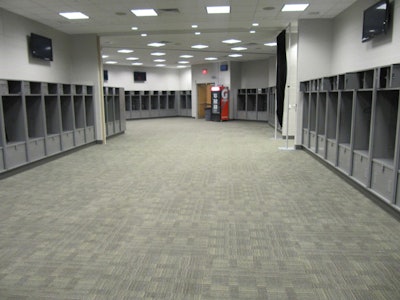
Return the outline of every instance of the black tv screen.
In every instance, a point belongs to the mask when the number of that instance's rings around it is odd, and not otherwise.
[[[377,35],[386,33],[388,28],[389,20],[389,0],[383,0],[368,8],[364,12],[363,25],[362,42],[368,41]]]
[[[142,82],[146,81],[146,72],[142,72],[136,71],[134,73],[134,81],[137,82]]]
[[[51,39],[37,34],[31,33],[29,41],[29,47],[31,55],[36,58],[42,59],[48,61],[53,61],[53,54],[52,41]]]

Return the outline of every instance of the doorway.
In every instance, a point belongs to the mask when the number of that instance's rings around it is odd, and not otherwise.
[[[212,83],[205,83],[201,84],[197,84],[197,103],[198,101],[197,118],[201,119],[205,117],[205,109],[207,108],[211,108],[211,87],[215,85]]]

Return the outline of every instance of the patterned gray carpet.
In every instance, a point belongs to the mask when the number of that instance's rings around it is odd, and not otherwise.
[[[284,299],[299,300],[400,299],[400,223],[360,193],[303,151],[283,151],[278,149],[285,141],[271,139],[273,132],[265,123],[231,121],[220,123],[182,118],[130,121],[126,134],[110,139],[106,145],[95,145],[0,181],[0,299]]]

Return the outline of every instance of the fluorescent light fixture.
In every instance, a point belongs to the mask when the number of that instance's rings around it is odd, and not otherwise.
[[[308,4],[285,4],[282,9],[282,10],[280,11],[285,12],[303,11],[310,5]]]
[[[148,46],[155,47],[161,47],[167,45],[164,43],[158,42],[155,42],[147,44]]]
[[[136,63],[132,63],[132,65],[139,66],[143,65],[143,63],[139,62],[134,62]]]
[[[198,49],[204,49],[210,47],[207,45],[197,44],[199,45],[195,45],[191,46],[191,48]]]
[[[86,15],[80,12],[62,12],[58,14],[68,19],[73,20],[84,19],[88,19],[90,18]]]
[[[190,27],[194,28],[198,28],[198,25],[194,24]]]
[[[155,59],[154,62],[164,62],[167,60],[163,59]]]
[[[260,25],[257,23],[253,23],[252,26],[257,27]]]
[[[189,64],[189,61],[178,61],[179,64]]]
[[[141,36],[143,37],[147,37],[147,34],[146,33],[142,33]]]
[[[131,11],[135,16],[139,17],[154,16],[158,16],[157,12],[153,9],[132,9]]]
[[[104,63],[109,64],[116,64],[119,62],[115,61],[107,61]]]
[[[167,65],[163,64],[156,64],[156,67],[165,67]]]
[[[227,56],[231,57],[235,57],[234,58],[238,57],[242,57],[244,55],[240,54],[231,54]]]
[[[249,34],[250,33],[253,34],[257,32],[254,30],[250,30]]]
[[[110,56],[108,55],[102,55],[102,58],[108,58]]]
[[[224,43],[231,44],[240,43],[241,41],[242,40],[233,39],[230,39],[222,41]]]
[[[194,55],[189,55],[183,54],[185,55],[180,55],[181,58],[192,58],[193,56]]]
[[[207,6],[206,9],[208,14],[226,14],[230,13],[230,6]]]
[[[116,52],[121,53],[130,53],[134,52],[134,50],[128,49],[121,49]]]
[[[235,47],[231,48],[231,50],[238,51],[243,51],[249,49],[245,47],[242,47],[238,46],[240,47]]]
[[[182,65],[178,65],[177,68],[186,68],[187,66]]]
[[[212,61],[212,60],[216,60],[219,58],[213,57],[206,57],[205,60]]]
[[[269,42],[271,43],[266,43],[263,45],[271,47],[277,46],[277,43],[275,42]]]
[[[162,52],[152,52],[151,55],[156,56],[163,56],[167,54],[163,52]]]
[[[138,27],[131,27],[131,30],[138,30]]]
[[[195,32],[195,35],[200,35],[202,33],[200,32]]]
[[[139,60],[139,58],[135,57],[127,57],[126,60],[132,60],[130,61],[135,60]]]

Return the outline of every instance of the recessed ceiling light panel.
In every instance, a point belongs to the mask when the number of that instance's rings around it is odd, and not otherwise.
[[[128,49],[121,49],[116,52],[121,53],[130,53],[134,52],[134,50]]]
[[[58,14],[68,19],[73,20],[84,19],[88,19],[90,18],[86,15],[80,12],[62,12]]]
[[[282,9],[282,10],[280,11],[285,12],[303,11],[310,5],[308,4],[285,4]]]
[[[167,65],[163,64],[156,64],[156,67],[165,67]]]
[[[231,48],[231,50],[238,51],[243,51],[248,49],[246,47],[242,47],[238,46],[240,47],[235,47]]]
[[[222,41],[224,43],[231,44],[240,43],[241,41],[242,40],[233,39],[230,39]]]
[[[189,61],[178,61],[179,64],[189,64]]]
[[[229,14],[230,12],[230,6],[207,6],[206,9],[208,14]]]
[[[156,56],[163,56],[167,54],[163,52],[162,52],[152,52],[151,55]]]
[[[107,61],[104,63],[109,64],[116,64],[119,62],[115,61]]]
[[[167,45],[164,43],[158,42],[155,42],[147,44],[148,46],[155,47],[161,47]]]
[[[154,62],[164,62],[167,60],[163,59],[155,59]]]
[[[213,57],[206,57],[205,60],[212,61],[212,60],[216,60],[219,58]]]
[[[277,43],[275,42],[269,42],[271,43],[266,43],[263,45],[271,47],[277,46]]]
[[[139,66],[144,64],[140,62],[134,62],[136,63],[132,63],[132,65]]]
[[[138,60],[140,59],[136,57],[127,57],[126,60],[131,60],[129,61]]]
[[[227,56],[231,57],[235,57],[234,58],[238,57],[242,57],[244,55],[240,54],[231,54]]]
[[[186,55],[180,55],[181,58],[191,58],[194,56],[192,55],[188,55],[184,54]]]
[[[153,9],[132,9],[131,11],[135,16],[139,17],[154,16],[158,16],[157,12]]]
[[[207,45],[198,44],[200,45],[195,45],[191,46],[191,48],[198,49],[204,49],[210,47]]]

